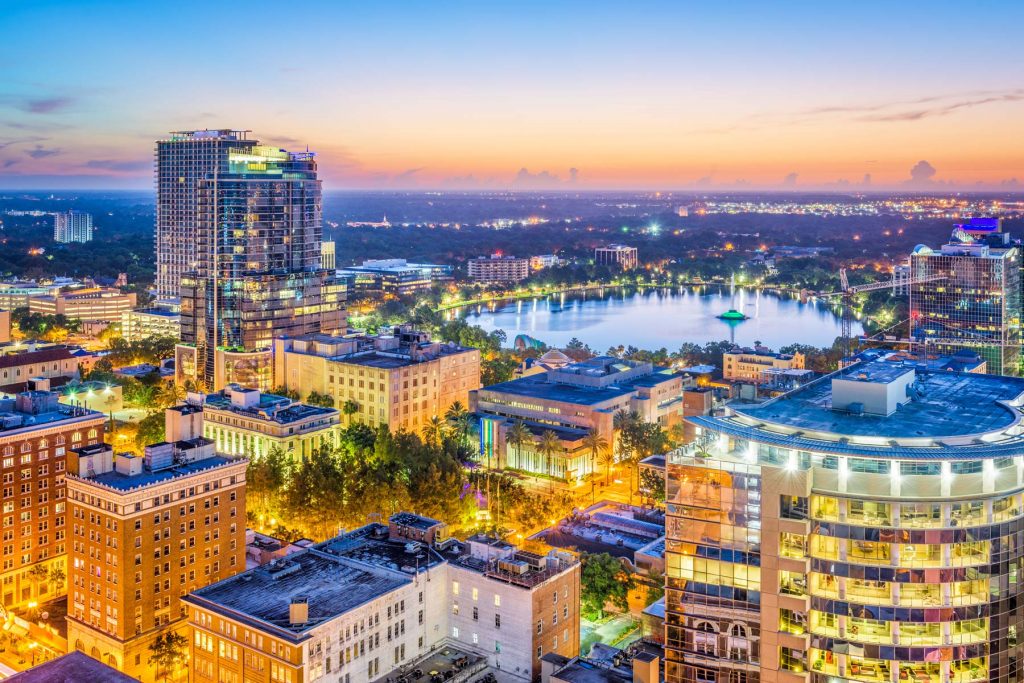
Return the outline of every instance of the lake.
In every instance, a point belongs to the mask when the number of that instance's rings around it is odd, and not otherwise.
[[[469,307],[459,310],[469,323],[478,325],[487,330],[502,329],[507,333],[507,346],[511,346],[517,334],[526,334],[553,347],[564,347],[574,336],[599,353],[619,344],[655,350],[663,347],[670,351],[677,350],[685,341],[700,344],[712,341],[730,340],[742,346],[752,346],[756,340],[773,349],[797,342],[822,347],[830,346],[841,333],[840,319],[822,302],[801,303],[797,298],[754,289],[736,288],[735,308],[749,317],[744,321],[728,322],[715,317],[733,307],[728,288],[683,286],[672,288],[624,289],[610,288]],[[862,328],[855,324],[853,334],[861,334]]]

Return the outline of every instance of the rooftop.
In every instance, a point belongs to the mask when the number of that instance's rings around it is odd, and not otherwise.
[[[307,549],[239,574],[197,590],[182,599],[187,602],[207,608],[226,616],[251,622],[258,626],[268,625],[298,640],[309,630],[411,582],[412,578],[396,572],[311,549]],[[289,613],[292,600],[305,599],[308,606],[308,622],[291,625]]]
[[[582,405],[592,405],[605,402],[633,393],[633,389],[624,387],[612,386],[600,388],[573,385],[548,381],[546,375],[538,374],[485,387],[480,392],[512,394],[532,398],[551,400]]]
[[[102,663],[83,653],[76,651],[16,674],[5,680],[17,683],[95,683],[101,681],[105,683],[136,683],[136,679],[130,677],[107,665]]]
[[[87,478],[69,475],[70,478],[87,483],[95,483],[102,486],[125,492],[166,482],[176,478],[187,476],[208,470],[240,462],[240,458],[230,458],[218,455],[154,472],[146,470],[139,474],[130,476],[114,471],[104,473]],[[213,443],[206,439],[200,439],[205,442]]]
[[[1024,402],[1024,378],[946,371],[930,372],[908,363],[878,360],[858,363],[838,373],[821,378],[781,396],[759,404],[731,404],[731,414],[723,416],[699,416],[688,418],[695,425],[757,441],[822,452],[846,452],[877,455],[956,459],[1003,454],[1018,454],[1024,450],[1024,437],[1005,431],[1021,419],[1020,405]],[[914,380],[906,392],[906,402],[889,415],[832,410],[832,379],[839,378],[856,382],[887,384],[909,371],[915,371]]]

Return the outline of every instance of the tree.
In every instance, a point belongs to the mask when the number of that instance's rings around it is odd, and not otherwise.
[[[360,407],[357,402],[351,399],[348,399],[344,401],[341,409],[346,418],[346,424],[351,425],[353,415],[359,411]]]
[[[172,381],[167,381],[162,384],[157,393],[157,404],[161,407],[166,408],[174,406],[178,404],[185,399],[186,393],[184,387]]]
[[[440,448],[442,441],[444,430],[444,421],[438,416],[434,414],[423,427],[423,433],[424,439],[429,446],[436,448]]]
[[[640,480],[640,489],[642,494],[651,499],[659,503],[665,503],[665,485],[664,476],[651,469],[646,469],[641,473]]]
[[[66,575],[62,567],[58,565],[54,565],[50,570],[48,578],[49,583],[52,585],[56,593],[59,593],[63,589],[66,582]]]
[[[607,553],[594,554],[584,553],[581,557],[581,602],[585,613],[592,618],[603,618],[606,604],[610,603],[619,610],[628,611],[628,594],[635,584],[635,577],[626,570],[620,560]]]
[[[506,431],[506,443],[514,448],[516,455],[516,462],[518,467],[521,467],[521,450],[523,446],[532,441],[532,434],[529,429],[522,420],[518,420]]]
[[[583,445],[589,450],[591,457],[591,470],[592,474],[596,471],[596,467],[598,459],[603,452],[610,450],[608,440],[604,438],[596,428],[591,428],[583,440]]]
[[[152,444],[163,442],[166,438],[165,429],[165,415],[159,412],[155,412],[145,417],[139,422],[136,442],[140,448]]]
[[[266,515],[270,513],[273,501],[281,494],[287,481],[289,464],[288,457],[281,448],[274,446],[266,454],[251,458],[247,467],[246,481],[248,494],[254,497],[258,514]]]
[[[150,656],[148,662],[151,666],[155,666],[158,674],[162,674],[164,681],[168,680],[179,666],[184,663],[187,651],[188,641],[184,636],[172,631],[158,635],[154,641],[149,645]]]
[[[326,393],[322,394],[312,390],[307,396],[305,400],[306,404],[329,408],[333,408],[335,404],[332,396]]]
[[[445,418],[458,438],[459,444],[465,444],[470,430],[470,413],[460,401],[454,401],[445,413]]]
[[[285,397],[297,402],[301,397],[297,391],[291,389],[286,386],[278,386],[272,393],[275,395]]]
[[[547,475],[552,477],[552,467],[551,463],[552,459],[562,448],[561,440],[553,430],[545,430],[540,436],[537,442],[537,452],[543,456],[545,460],[545,467]]]
[[[37,595],[39,594],[41,585],[49,579],[49,570],[44,564],[40,563],[33,566],[28,573],[28,577],[35,586]]]

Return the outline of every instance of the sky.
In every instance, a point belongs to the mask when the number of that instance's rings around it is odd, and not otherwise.
[[[1019,39],[1024,3],[1016,2],[590,2],[356,2],[311,0],[263,2],[0,0],[0,189],[152,188],[153,142],[170,131],[209,128],[249,129],[265,143],[317,152],[325,189],[652,189],[1017,189],[1024,184],[1024,42]]]

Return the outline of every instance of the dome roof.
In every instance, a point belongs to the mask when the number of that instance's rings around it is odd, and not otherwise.
[[[553,364],[568,364],[572,362],[572,359],[562,352],[556,349],[551,349],[540,357],[540,362],[550,365]]]

